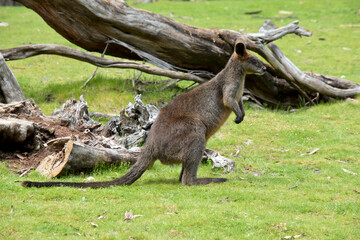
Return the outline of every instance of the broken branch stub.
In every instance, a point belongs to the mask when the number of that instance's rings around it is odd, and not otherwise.
[[[7,65],[3,56],[0,51],[0,103],[9,103],[26,100],[25,99],[25,97],[14,75],[10,69]]]
[[[83,131],[87,129],[93,131],[100,127],[101,123],[96,122],[90,118],[88,110],[87,102],[80,95],[80,101],[77,102],[75,98],[69,100],[64,103],[60,109],[56,109],[52,114],[53,117],[60,119],[62,125],[66,126],[70,126],[71,128],[76,129],[80,131]]]

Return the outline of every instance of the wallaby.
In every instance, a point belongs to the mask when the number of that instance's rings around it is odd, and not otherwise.
[[[111,181],[101,182],[80,183],[74,182],[34,182],[26,181],[22,182],[23,186],[32,187],[30,186],[41,187],[60,186],[100,188],[112,186],[129,185],[134,182],[158,159],[164,164],[182,164],[182,169],[180,174],[179,181],[184,185],[195,185],[225,182],[227,178],[197,178],[197,173],[207,141],[223,124],[233,111],[236,115],[235,123],[241,123],[245,115],[241,98],[243,94],[245,78],[246,74],[256,74],[260,75],[264,74],[266,69],[260,60],[246,50],[245,43],[238,39],[235,45],[235,50],[224,69],[211,80],[196,87],[182,94],[175,98],[161,110],[150,130],[145,144],[137,161],[124,176]]]

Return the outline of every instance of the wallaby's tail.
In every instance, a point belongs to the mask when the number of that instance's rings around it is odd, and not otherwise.
[[[147,154],[141,154],[138,160],[129,170],[126,174],[119,178],[111,181],[99,182],[90,182],[86,183],[76,182],[39,182],[23,181],[21,186],[28,187],[47,187],[62,186],[82,188],[104,188],[112,186],[130,185],[143,175],[142,174],[147,170],[148,166],[149,167],[153,160],[150,156],[143,156]]]

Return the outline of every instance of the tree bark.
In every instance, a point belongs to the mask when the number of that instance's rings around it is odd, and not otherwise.
[[[26,100],[25,99],[25,97],[15,77],[10,69],[7,65],[3,56],[0,51],[0,103],[9,103]]]
[[[134,60],[143,60],[166,70],[175,71],[181,71],[205,78],[209,78],[220,71],[225,65],[233,50],[233,45],[236,40],[241,38],[246,42],[247,48],[258,53],[266,59],[268,69],[266,74],[262,76],[248,75],[245,87],[259,100],[273,105],[292,106],[298,106],[300,96],[310,102],[316,97],[324,97],[347,98],[360,93],[360,86],[356,84],[350,89],[337,88],[328,84],[316,75],[311,76],[302,72],[279,52],[274,48],[267,49],[265,45],[287,34],[296,34],[300,36],[310,36],[310,33],[300,28],[297,20],[285,26],[275,29],[263,27],[259,33],[244,34],[235,31],[199,28],[183,24],[157,14],[133,8],[121,1],[54,0],[17,0],[36,12],[56,31],[71,42],[87,50],[102,53],[108,44],[107,54],[118,57]]]
[[[48,156],[42,161],[36,169],[36,171],[49,178],[57,176],[60,174],[73,173],[77,173],[92,170],[98,165],[105,164],[111,165],[130,164],[134,164],[140,151],[137,149],[112,149],[93,147],[82,144],[70,140],[65,143],[63,149]]]

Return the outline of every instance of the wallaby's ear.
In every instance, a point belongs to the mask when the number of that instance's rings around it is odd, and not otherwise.
[[[237,42],[235,45],[235,52],[239,55],[243,57],[244,55],[245,57],[246,52],[246,48],[244,43],[242,42]]]

